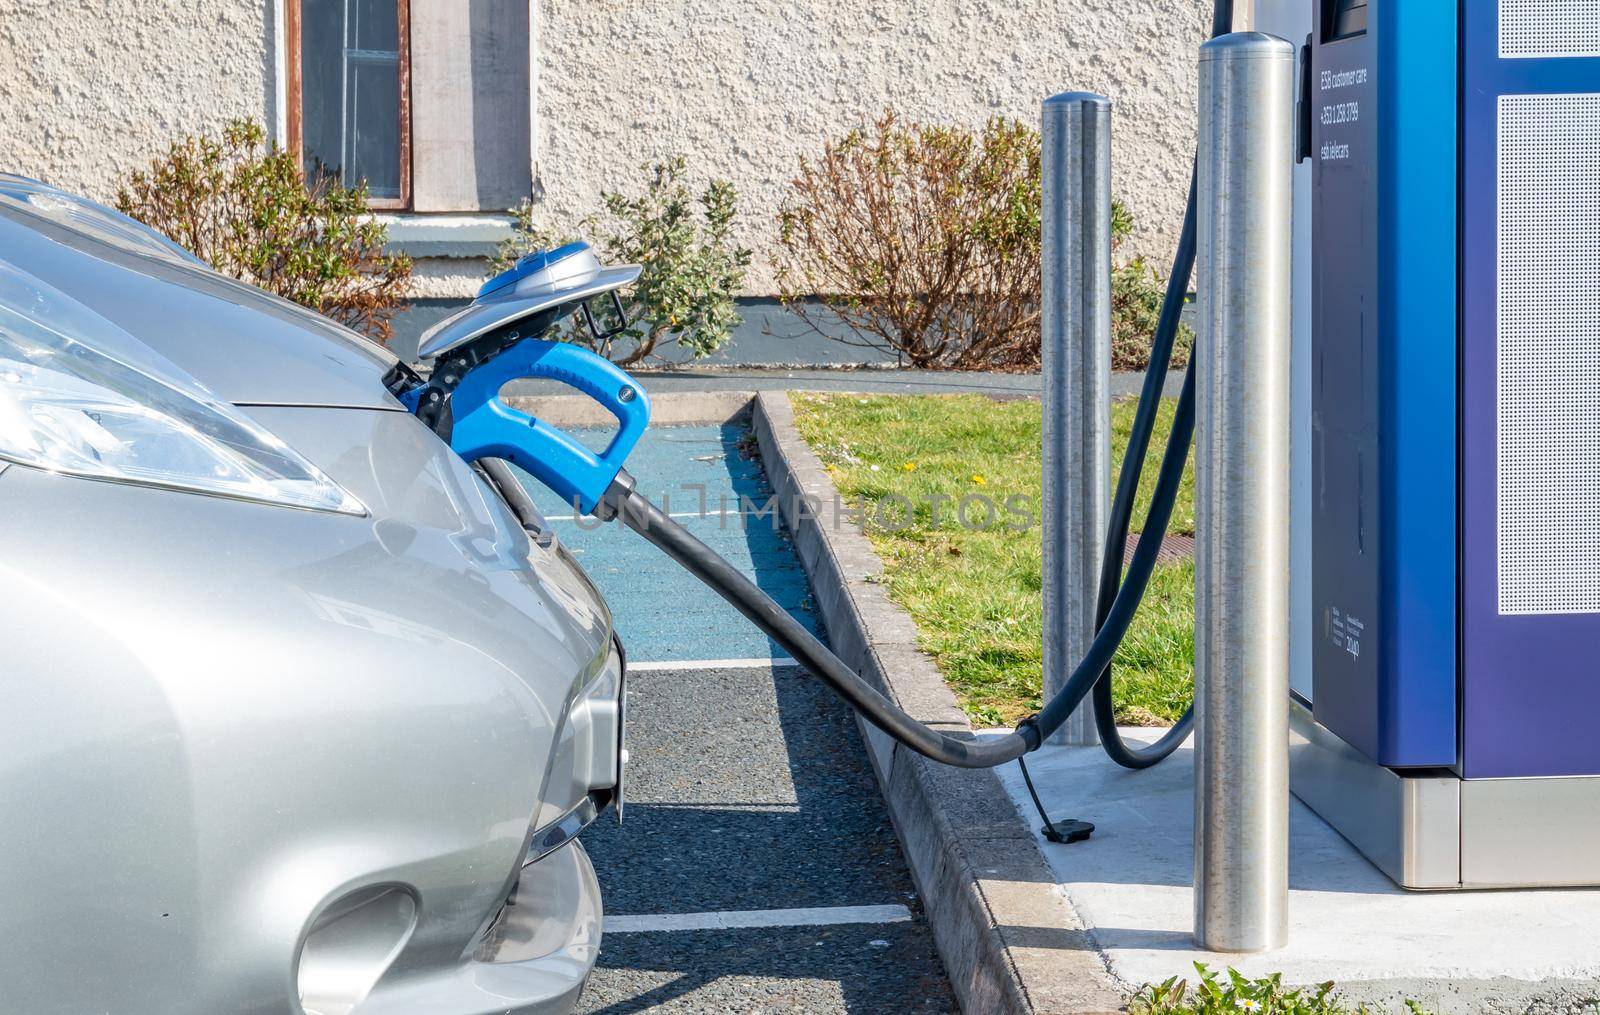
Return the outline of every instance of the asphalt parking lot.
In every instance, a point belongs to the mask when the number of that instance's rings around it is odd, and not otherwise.
[[[605,816],[584,835],[605,893],[606,925],[600,963],[580,1006],[584,1012],[949,1012],[957,1009],[849,711],[819,685],[783,659],[764,635],[645,542],[615,524],[594,529],[540,491],[539,504],[608,598],[629,653],[628,733],[630,757],[624,822]],[[770,493],[758,463],[745,457],[742,426],[653,427],[628,463],[641,488],[725,556],[744,567],[769,594],[814,628],[805,577],[785,535],[766,518],[740,524],[739,495],[761,504]]]
[[[635,760],[624,823],[601,821],[585,837],[605,892],[608,924],[600,965],[585,998],[585,1012],[652,1011],[954,1011],[954,1004],[874,781],[857,749],[852,721],[812,681],[794,669],[725,668],[639,674],[630,693],[630,749]],[[694,914],[696,929],[662,930],[679,914]],[[775,922],[776,926],[711,927],[738,913],[740,923]],[[616,933],[619,914],[656,918],[627,921],[641,930]]]

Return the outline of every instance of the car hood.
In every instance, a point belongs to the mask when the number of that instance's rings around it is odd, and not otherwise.
[[[293,405],[404,410],[384,386],[384,376],[399,360],[383,348],[309,310],[195,264],[69,228],[24,208],[0,203],[0,248],[10,260],[41,280],[65,292],[175,363],[224,399],[239,405],[284,406]]]
[[[504,713],[544,734],[557,730],[574,696],[603,665],[613,637],[610,612],[585,574],[559,543],[531,539],[496,492],[416,418],[404,412],[298,407],[256,407],[250,413],[363,502],[366,515],[313,511],[123,483],[99,482],[15,465],[0,472],[0,502],[8,521],[0,546],[0,618],[10,618],[41,590],[62,616],[62,632],[77,625],[103,632],[132,654],[162,688],[160,697],[172,705],[196,671],[223,676],[232,687],[258,680],[262,694],[312,709],[334,682],[373,708],[404,706],[395,689],[416,682],[480,680],[480,694],[505,697]]]

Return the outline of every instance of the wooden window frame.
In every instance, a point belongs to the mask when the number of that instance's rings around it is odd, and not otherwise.
[[[409,210],[412,204],[411,81],[410,0],[396,0],[398,25],[399,105],[399,152],[400,196],[395,198],[369,197],[369,207],[375,210]],[[288,147],[298,164],[303,163],[303,102],[301,52],[301,0],[285,0],[285,24],[287,83],[286,94]]]

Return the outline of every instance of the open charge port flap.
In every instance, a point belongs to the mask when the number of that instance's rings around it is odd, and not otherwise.
[[[1321,40],[1324,44],[1365,34],[1367,29],[1368,11],[1368,0],[1321,0]]]

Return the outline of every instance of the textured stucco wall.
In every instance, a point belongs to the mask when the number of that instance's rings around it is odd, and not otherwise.
[[[1037,122],[1041,98],[1069,88],[1102,91],[1116,100],[1114,189],[1137,216],[1133,250],[1168,260],[1186,195],[1194,132],[1196,50],[1208,27],[1208,0],[693,0],[541,0],[539,7],[538,158],[545,216],[552,223],[568,223],[597,208],[602,189],[637,187],[643,179],[635,164],[677,151],[688,155],[697,179],[725,175],[740,189],[744,241],[757,250],[749,290],[770,292],[774,215],[800,157],[891,104],[908,117],[975,125],[996,113]]]
[[[169,142],[187,133],[215,131],[230,118],[242,116],[273,123],[273,1],[261,0],[0,0],[0,167],[104,199],[111,196],[119,175],[144,165]]]
[[[696,184],[713,174],[732,178],[741,192],[742,240],[757,250],[748,292],[769,293],[774,216],[799,157],[891,104],[910,117],[975,125],[996,112],[1036,122],[1041,97],[1070,87],[1102,90],[1117,99],[1115,190],[1138,217],[1133,249],[1167,259],[1181,208],[1193,139],[1195,49],[1205,30],[1207,0],[723,0],[536,0],[536,187],[547,222],[569,225],[598,209],[603,188],[636,188],[644,179],[637,164],[675,152],[689,155]],[[275,0],[0,0],[0,166],[106,199],[118,178],[185,133],[213,131],[233,116],[275,121]],[[481,262],[453,257],[419,265],[417,296],[466,296],[481,276]]]

